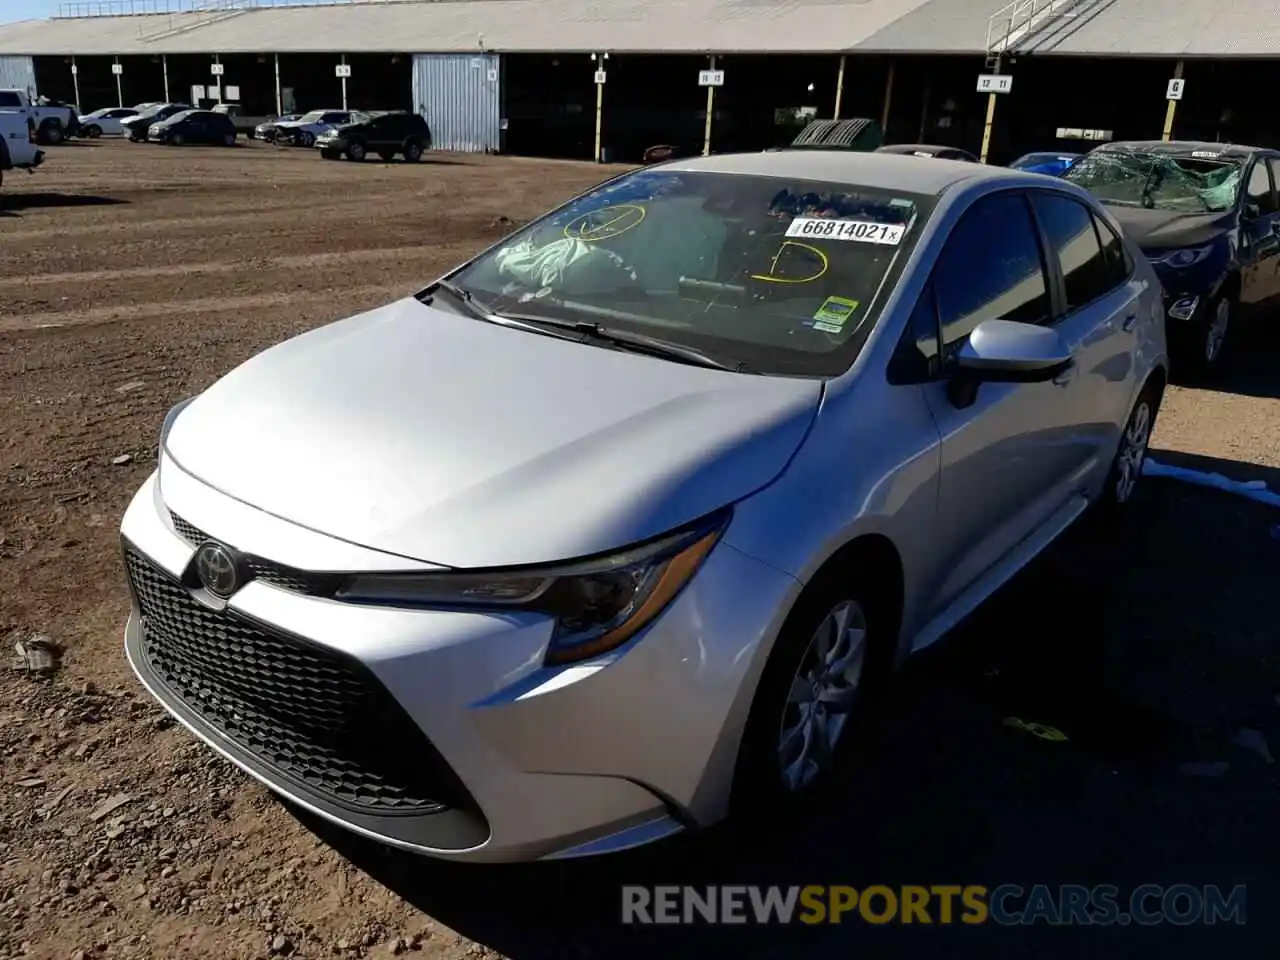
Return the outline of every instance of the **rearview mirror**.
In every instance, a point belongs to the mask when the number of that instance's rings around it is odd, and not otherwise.
[[[977,386],[984,382],[1019,383],[1034,383],[1052,380],[1072,365],[1071,351],[1055,328],[1003,320],[989,320],[981,323],[974,329],[954,359],[954,374],[950,386],[951,400],[958,407],[969,406],[976,398]]]

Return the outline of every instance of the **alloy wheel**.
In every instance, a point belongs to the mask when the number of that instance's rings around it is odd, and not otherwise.
[[[1141,476],[1150,439],[1152,424],[1152,410],[1150,401],[1144,397],[1138,402],[1122,437],[1120,449],[1117,459],[1117,477],[1114,490],[1116,503],[1123,504],[1130,500]]]
[[[810,640],[793,678],[783,713],[777,746],[779,766],[784,787],[791,793],[804,789],[831,766],[835,750],[855,703],[866,660],[868,628],[865,610],[858,601],[845,600],[833,607],[822,620]]]
[[[1204,345],[1204,355],[1206,364],[1213,364],[1220,356],[1226,338],[1231,314],[1231,302],[1224,297],[1218,300],[1206,334]]]

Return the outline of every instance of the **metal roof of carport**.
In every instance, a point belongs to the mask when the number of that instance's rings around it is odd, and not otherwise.
[[[1018,52],[1083,56],[1186,57],[1280,57],[1280,8],[1275,0],[1076,0],[1059,7],[1067,15],[1047,17],[1016,45]],[[1003,0],[933,0],[910,11],[856,46],[857,51],[904,53],[986,53],[988,22],[1001,6]]]
[[[50,55],[171,54],[193,53],[412,52],[460,53],[477,51],[482,37],[485,49],[502,52],[540,52],[593,51],[663,53],[746,53],[839,52],[852,48],[899,17],[930,0],[470,0],[466,2],[423,2],[403,1],[322,6],[262,7],[212,19],[206,13],[27,21],[0,27],[0,54]]]

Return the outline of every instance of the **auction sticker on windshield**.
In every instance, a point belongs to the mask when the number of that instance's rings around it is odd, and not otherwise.
[[[906,225],[879,223],[875,221],[798,217],[791,222],[786,231],[786,236],[837,240],[889,245],[900,245],[906,230]]]

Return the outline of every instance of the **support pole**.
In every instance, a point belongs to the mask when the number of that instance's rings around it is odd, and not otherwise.
[[[841,111],[847,59],[846,55],[841,55],[839,59],[833,115],[833,119],[839,120]]]
[[[980,158],[980,162],[986,164],[987,162],[997,100],[998,95],[991,92],[988,96],[988,100]],[[999,73],[1001,64],[1000,56],[996,55],[994,73]]]
[[[284,112],[283,109],[279,54],[274,54],[275,93],[276,99],[276,116],[282,116]]]
[[[74,92],[76,103],[78,109],[83,109],[81,101],[78,79],[78,68],[74,55],[71,59],[71,68]]]
[[[115,79],[117,90],[118,107],[123,108],[122,80],[122,76],[121,72],[115,71]],[[114,58],[114,63],[119,65],[119,58],[118,56]]]
[[[163,86],[163,94],[165,102],[171,102],[170,94],[168,70],[167,69],[167,55],[161,55],[162,64]]]
[[[709,157],[711,150],[712,122],[714,107],[715,86],[709,85],[707,91],[703,155]],[[715,55],[710,55],[710,71],[716,70],[717,59]]]
[[[597,81],[596,86],[595,140],[594,145],[594,161],[598,163],[602,162],[602,125],[604,84]],[[596,74],[604,69],[604,58],[598,54],[595,58]]]
[[[1177,100],[1167,100],[1166,115],[1162,135],[1162,140],[1166,142],[1171,140],[1174,121],[1176,112]],[[1180,59],[1175,66],[1174,79],[1183,79],[1184,62]]]
[[[888,68],[882,114],[881,119],[881,132],[887,136],[887,132],[895,77],[895,64],[891,61]]]
[[[341,79],[342,106],[343,111],[347,111],[348,107],[347,82],[347,79],[344,75]],[[346,59],[345,54],[341,54],[341,62],[344,66],[346,63]]]
[[[218,94],[217,99],[217,103],[220,104],[223,102],[223,95],[224,75],[220,74],[216,77],[217,83],[216,89]],[[213,60],[214,63],[220,63],[220,57],[215,53]]]

